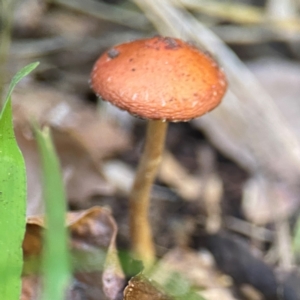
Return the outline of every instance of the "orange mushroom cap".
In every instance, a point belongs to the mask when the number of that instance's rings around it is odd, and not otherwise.
[[[91,85],[94,91],[103,99],[110,102],[116,106],[142,118],[171,121],[186,121],[202,115],[216,107],[221,101],[227,87],[226,79],[224,74],[217,64],[210,56],[193,46],[178,39],[166,37],[153,37],[153,38],[138,40],[115,46],[103,54],[95,64],[91,76]]]

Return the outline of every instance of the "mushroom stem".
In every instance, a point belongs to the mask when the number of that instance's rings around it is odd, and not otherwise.
[[[137,259],[141,259],[146,267],[151,266],[155,259],[155,250],[150,223],[148,217],[148,213],[149,209],[151,188],[156,176],[157,170],[161,160],[168,123],[160,120],[150,120],[148,123],[144,150],[139,164],[130,197],[130,230],[132,245],[132,249],[133,253]]]

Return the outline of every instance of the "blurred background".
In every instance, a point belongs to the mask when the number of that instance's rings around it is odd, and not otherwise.
[[[143,145],[145,133],[145,121],[137,119],[97,99],[89,86],[89,75],[94,63],[103,51],[116,44],[140,38],[160,35],[177,37],[190,42],[207,51],[216,59],[227,75],[229,88],[222,104],[211,113],[187,123],[170,124],[165,153],[156,183],[153,188],[151,214],[158,255],[161,261],[184,274],[206,299],[300,299],[299,283],[300,225],[299,217],[300,205],[300,0],[51,0],[0,0],[0,92],[3,96],[12,75],[23,66],[34,61],[41,61],[35,73],[21,82],[13,96],[15,132],[26,161],[28,181],[27,216],[43,214],[39,161],[30,123],[32,119],[51,127],[56,149],[60,158],[70,211],[89,209],[96,205],[107,207],[111,212],[118,226],[117,248],[122,251],[129,248],[127,202],[128,194]],[[157,271],[158,281],[163,281],[163,276]],[[97,299],[95,292],[91,297],[77,299]]]

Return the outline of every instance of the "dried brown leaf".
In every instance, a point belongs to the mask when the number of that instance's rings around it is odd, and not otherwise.
[[[236,299],[231,293],[229,289],[231,284],[230,278],[225,275],[220,274],[216,269],[212,256],[207,252],[198,252],[191,250],[178,248],[168,252],[162,259],[158,265],[155,271],[151,274],[151,278],[163,285],[170,279],[170,275],[173,272],[180,274],[196,289],[200,291],[201,289],[201,295],[208,300],[214,300],[221,299],[232,300]],[[182,290],[187,287],[183,285]]]
[[[115,243],[117,228],[115,221],[108,210],[100,207],[94,207],[84,211],[68,213],[66,217],[66,225],[69,229],[70,235],[70,250],[75,271],[74,277],[66,299],[85,299],[96,300],[100,299],[113,300],[120,299],[120,296],[124,282],[124,276],[118,258]],[[39,270],[31,269],[27,267],[33,257],[40,258],[42,247],[42,232],[45,226],[45,221],[43,216],[36,216],[27,218],[27,227],[23,247],[25,262],[25,268],[24,270],[22,300],[34,300],[40,289],[40,281],[36,274]]]
[[[124,291],[124,300],[170,300],[171,298],[166,295],[154,282],[150,281],[147,277],[142,274],[139,274],[131,278],[127,286]]]
[[[101,168],[101,163],[102,159],[112,156],[121,151],[124,151],[129,145],[129,138],[125,131],[122,130],[114,124],[107,120],[102,120],[93,108],[80,102],[78,98],[57,91],[51,88],[46,88],[38,85],[29,87],[21,94],[16,93],[14,104],[15,128],[18,142],[25,158],[28,182],[28,204],[27,215],[43,214],[43,210],[41,198],[42,194],[40,175],[40,167],[37,150],[36,143],[32,135],[30,124],[31,120],[36,120],[40,123],[50,125],[52,129],[54,142],[61,162],[63,176],[67,192],[68,199],[72,199],[74,207],[84,207],[84,201],[88,198],[94,195],[111,195],[114,191],[114,187],[104,178]]]

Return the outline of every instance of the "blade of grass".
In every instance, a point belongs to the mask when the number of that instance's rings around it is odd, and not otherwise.
[[[0,290],[1,299],[17,300],[20,296],[21,284],[21,273],[23,264],[22,255],[22,243],[24,236],[25,229],[26,199],[26,177],[24,160],[16,141],[13,128],[12,116],[11,95],[15,86],[22,78],[30,73],[39,63],[35,63],[25,67],[14,76],[10,85],[3,109],[0,115],[0,275],[1,277]]]
[[[66,203],[62,177],[60,171],[59,162],[56,155],[48,126],[41,130],[35,126],[35,132],[40,155],[43,172],[43,193],[45,201],[47,231],[45,231],[44,242],[43,268],[44,276],[44,285],[43,300],[60,300],[64,299],[65,292],[71,276],[69,255],[68,248],[68,233],[65,225]]]
[[[9,87],[6,98],[10,98],[13,90],[19,81],[26,76],[32,72],[39,64],[39,62],[35,62],[28,65],[23,68],[18,72],[17,73],[13,78],[9,86]],[[8,103],[8,100],[7,101]]]
[[[300,257],[300,217],[299,215],[294,229],[293,244],[293,250],[294,254],[298,257]]]

